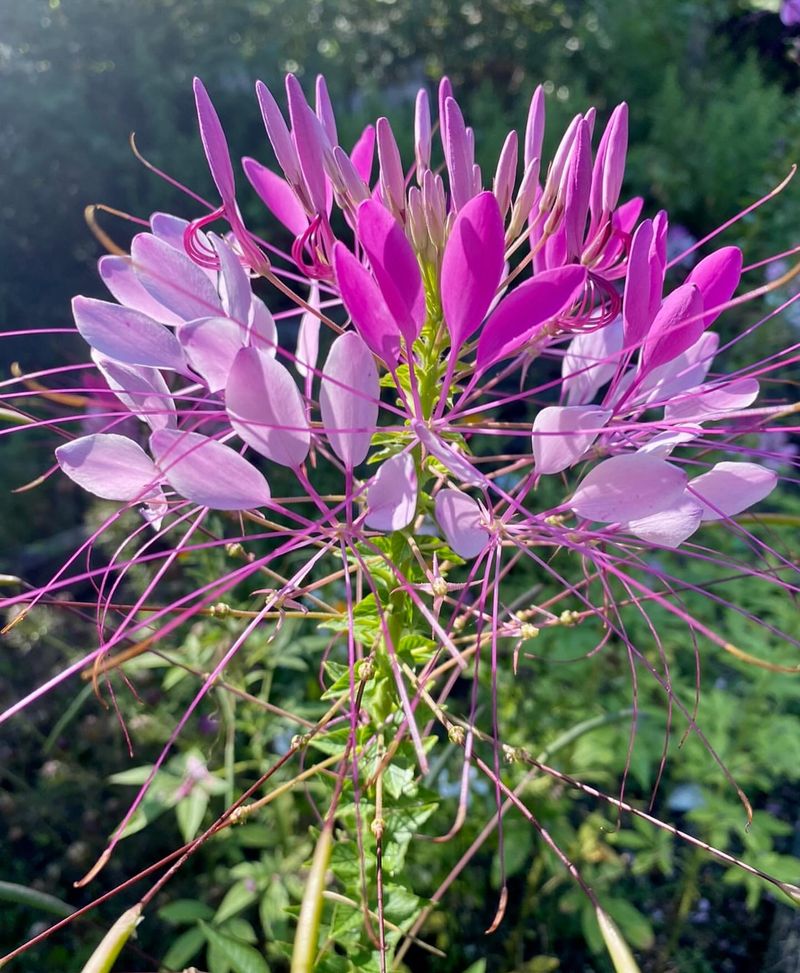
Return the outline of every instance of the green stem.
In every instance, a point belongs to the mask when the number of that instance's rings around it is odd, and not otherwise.
[[[331,856],[333,841],[333,818],[329,817],[320,833],[314,853],[303,896],[294,943],[291,964],[291,973],[313,973],[317,951],[325,885],[325,879]]]

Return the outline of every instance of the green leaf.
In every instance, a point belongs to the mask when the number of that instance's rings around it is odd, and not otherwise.
[[[205,903],[197,900],[189,899],[178,899],[167,904],[158,910],[158,915],[162,920],[176,925],[189,923],[200,919],[207,920],[211,919],[213,915],[213,909]]]
[[[18,905],[29,906],[65,918],[73,913],[74,909],[66,903],[54,896],[17,884],[0,881],[0,901],[12,902]]]
[[[614,922],[603,910],[598,908],[595,913],[601,933],[610,957],[617,973],[641,973],[628,946]]]
[[[210,946],[224,955],[231,969],[238,973],[269,973],[269,969],[264,959],[256,949],[211,927],[206,922],[201,922],[200,926]]]
[[[252,888],[252,880],[239,881],[231,887],[222,900],[214,918],[218,925],[233,917],[256,901],[259,895],[258,888]]]
[[[184,842],[190,842],[199,832],[208,803],[209,795],[201,786],[195,786],[189,794],[176,805],[176,816],[179,828]]]
[[[189,962],[201,949],[207,941],[200,927],[192,927],[184,932],[173,941],[163,959],[162,965],[172,970],[183,970]]]

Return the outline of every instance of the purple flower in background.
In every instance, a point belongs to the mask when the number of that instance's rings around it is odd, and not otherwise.
[[[782,23],[788,27],[795,26],[800,24],[800,0],[781,0],[779,15]]]

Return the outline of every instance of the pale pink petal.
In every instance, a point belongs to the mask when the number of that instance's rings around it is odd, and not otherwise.
[[[275,356],[278,341],[276,324],[271,313],[262,300],[253,295],[251,304],[247,334],[247,344],[260,350],[263,354]]]
[[[759,394],[759,383],[756,379],[741,378],[717,387],[698,391],[670,401],[665,408],[665,419],[672,421],[676,420],[701,422],[725,417],[728,413],[745,409],[753,403]]]
[[[305,377],[312,376],[317,364],[319,349],[320,318],[307,310],[302,316],[298,332],[295,366],[299,374]],[[319,286],[315,281],[311,286],[307,301],[310,306],[319,310],[320,306]]]
[[[106,255],[99,259],[98,266],[100,275],[112,295],[120,304],[142,313],[164,324],[173,325],[181,323],[183,319],[160,304],[144,287],[135,274],[129,257],[110,255]]]
[[[647,402],[663,401],[702,384],[710,368],[719,343],[719,336],[714,332],[706,332],[688,349],[669,362],[650,371],[636,393],[636,398],[646,398]]]
[[[76,439],[60,446],[55,451],[56,458],[63,472],[84,489],[96,496],[106,499],[124,501],[134,501],[147,499],[160,492],[158,486],[162,478],[152,461],[138,444],[126,437],[114,434],[95,434]]]
[[[419,336],[426,314],[425,297],[419,265],[413,250],[401,226],[386,208],[374,200],[366,200],[359,206],[357,216],[357,236],[367,255],[371,267],[389,310],[410,345]]]
[[[247,324],[249,315],[252,297],[251,287],[249,277],[239,258],[230,246],[223,240],[216,236],[211,236],[211,242],[220,262],[220,294],[224,310],[228,317],[241,324]]]
[[[700,261],[689,274],[686,282],[695,284],[699,287],[703,300],[703,307],[711,312],[703,317],[703,328],[709,327],[722,312],[723,307],[732,297],[739,283],[743,261],[742,251],[737,247],[729,246],[717,250]]]
[[[535,90],[530,103],[527,119],[524,143],[524,165],[526,169],[536,159],[541,159],[545,120],[544,88],[540,84]]]
[[[490,534],[484,525],[485,515],[476,501],[466,494],[454,489],[443,489],[437,495],[435,503],[435,516],[444,533],[446,541],[452,550],[461,557],[468,559],[474,558],[485,549],[490,539]]]
[[[569,505],[579,516],[606,523],[617,522],[627,523],[632,519],[639,519],[669,508],[679,499],[686,485],[687,477],[680,469],[658,458],[644,454],[624,454],[607,459],[591,470],[581,483]]]
[[[92,357],[97,367],[116,396],[132,413],[145,422],[153,429],[174,426],[176,421],[175,406],[166,383],[158,370],[150,367],[125,364],[103,356],[93,350]]]
[[[476,371],[482,372],[500,360],[513,354],[524,346],[543,325],[570,307],[585,284],[587,269],[578,265],[571,265],[541,273],[520,285],[501,301],[486,323],[478,341]]]
[[[637,537],[650,543],[672,549],[676,548],[697,530],[702,520],[702,506],[687,493],[684,493],[674,505],[655,514],[628,522],[625,527]]]
[[[324,432],[332,449],[348,468],[356,466],[366,458],[372,438],[377,426],[380,392],[378,375],[372,355],[365,341],[353,331],[340,335],[333,343],[323,369],[319,400]]]
[[[287,182],[254,159],[248,157],[241,160],[246,175],[253,188],[273,215],[296,237],[304,233],[308,226],[308,216],[293,190]]]
[[[183,320],[189,320],[221,313],[222,307],[217,291],[207,274],[184,253],[180,252],[164,241],[150,234],[138,234],[132,239],[131,250],[134,272],[142,285],[158,303],[167,308]]]
[[[692,495],[702,506],[702,520],[707,522],[733,516],[749,508],[769,495],[777,484],[777,476],[775,472],[757,464],[748,462],[722,462],[717,464],[708,472],[692,479],[689,483],[689,490]]]
[[[178,337],[191,367],[203,380],[211,392],[218,392],[225,388],[230,370],[239,351],[245,345],[246,329],[241,325],[227,318],[211,317],[187,323],[178,330]]]
[[[198,505],[220,510],[247,510],[267,504],[270,499],[269,487],[263,475],[237,452],[228,446],[196,433],[162,429],[152,433],[150,445],[158,467],[167,481],[181,496]]]
[[[379,468],[369,485],[366,496],[367,508],[365,524],[373,529],[385,531],[401,530],[411,524],[416,511],[418,487],[416,470],[414,460],[410,452],[390,457]]]
[[[641,454],[647,454],[662,458],[666,458],[679,446],[692,441],[702,434],[702,427],[697,426],[693,431],[686,430],[677,432],[668,430],[654,436],[636,451]]]
[[[544,408],[537,414],[533,426],[532,442],[536,473],[542,475],[558,473],[574,465],[588,450],[612,415],[612,411],[590,406],[561,407],[553,406]]]
[[[461,210],[455,220],[444,251],[441,274],[441,297],[444,316],[451,338],[452,352],[457,353],[466,339],[475,332],[482,322],[499,286],[504,264],[504,228],[497,201],[492,193],[483,192],[471,199]]]
[[[372,351],[392,368],[397,362],[400,349],[400,332],[384,300],[376,281],[344,244],[339,242],[334,246],[333,263],[342,300],[357,330]]]
[[[595,393],[614,376],[617,366],[617,360],[623,344],[623,330],[621,317],[604,328],[586,333],[577,333],[568,346],[562,362],[562,390],[567,393],[567,405],[578,405],[587,403],[594,397]]]
[[[225,398],[227,411],[233,428],[244,442],[262,455],[282,465],[296,470],[304,461],[310,448],[310,432],[301,395],[289,371],[273,357],[265,356],[253,347],[240,350],[233,363],[227,382]]]
[[[385,202],[400,214],[404,210],[405,198],[405,177],[398,146],[388,119],[382,117],[377,120],[376,127],[376,134],[379,163],[380,185]]]
[[[455,478],[465,485],[477,485],[486,483],[485,477],[454,447],[440,439],[438,435],[420,420],[413,420],[411,424],[412,430],[420,443],[425,447],[427,451],[444,465]]]
[[[102,354],[121,362],[184,371],[186,366],[185,358],[177,338],[167,327],[138,312],[122,306],[89,298],[78,296],[73,299],[72,306],[75,322],[79,332],[91,347]]]

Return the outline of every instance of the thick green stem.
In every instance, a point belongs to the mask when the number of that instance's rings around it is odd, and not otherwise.
[[[333,821],[331,817],[325,824],[319,836],[314,853],[303,896],[294,943],[291,965],[291,973],[313,973],[318,946],[320,921],[322,913],[326,874],[329,866],[333,842]]]

